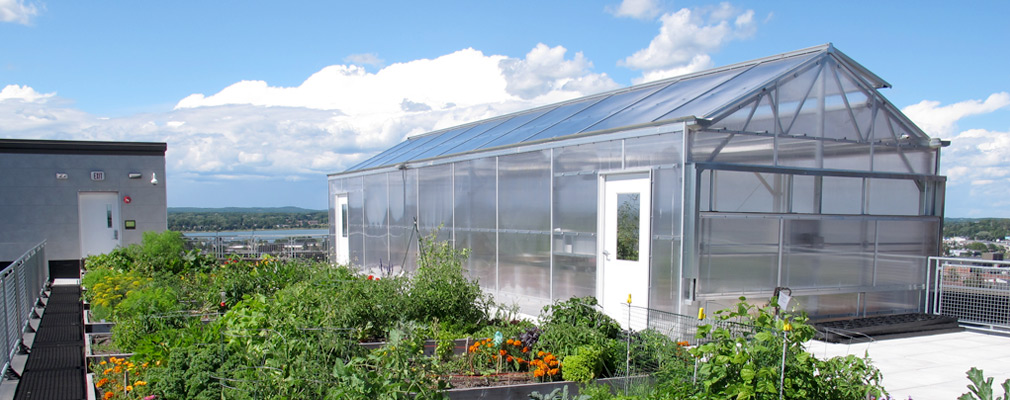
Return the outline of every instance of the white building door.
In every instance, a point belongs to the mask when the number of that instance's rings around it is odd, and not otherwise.
[[[341,194],[336,196],[335,201],[335,219],[334,223],[335,229],[335,245],[334,243],[335,259],[336,263],[346,265],[349,261],[349,238],[348,215],[348,199],[346,194]]]
[[[614,318],[627,328],[628,322],[628,295],[632,297],[632,305],[638,307],[648,307],[649,285],[651,185],[648,172],[636,174],[608,175],[601,179],[602,196],[599,206],[599,214],[601,221],[601,242],[599,258],[602,268],[599,274],[598,297],[606,313]],[[642,312],[637,312],[631,322],[631,328],[637,330],[645,329],[647,323]]]
[[[91,255],[104,254],[110,252],[121,244],[119,196],[117,192],[80,192],[78,197],[79,215],[79,225],[81,252],[82,258]]]

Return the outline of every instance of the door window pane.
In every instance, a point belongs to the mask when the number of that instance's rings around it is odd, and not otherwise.
[[[640,193],[617,193],[617,200],[618,207],[617,214],[617,260],[639,261],[639,244],[640,198]]]
[[[342,233],[342,237],[348,237],[348,207],[346,203],[341,205],[341,211]]]

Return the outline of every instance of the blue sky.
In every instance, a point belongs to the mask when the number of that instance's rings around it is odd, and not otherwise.
[[[948,175],[947,217],[1010,216],[1010,54],[1007,50],[1009,1],[974,2],[969,6],[927,1],[777,2],[689,2],[660,0],[460,2],[278,2],[252,1],[100,2],[0,0],[0,138],[163,141],[168,143],[167,180],[169,206],[327,206],[325,174],[340,171],[410,135],[667,76],[734,63],[829,42],[894,86],[881,92],[931,135],[954,142],[943,153],[942,172]]]

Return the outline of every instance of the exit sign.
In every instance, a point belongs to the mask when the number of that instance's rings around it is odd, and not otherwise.
[[[96,181],[104,181],[105,179],[105,175],[104,171],[91,171],[91,180]]]

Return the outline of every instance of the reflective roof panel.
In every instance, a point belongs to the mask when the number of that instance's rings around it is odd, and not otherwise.
[[[792,78],[792,74],[804,71],[811,63],[832,60],[874,87],[888,87],[887,83],[833,48],[831,44],[827,44],[701,72],[675,77],[494,118],[411,138],[351,168],[347,172],[392,165],[404,162],[442,157],[479,150],[568,136],[575,134],[608,130],[691,117],[705,119],[722,118],[746,103],[752,103],[763,87],[780,80]],[[855,87],[856,82],[846,81],[845,85]],[[898,119],[904,122],[907,118],[899,115]]]

